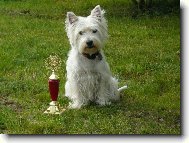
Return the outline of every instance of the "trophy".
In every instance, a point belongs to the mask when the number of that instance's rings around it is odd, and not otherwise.
[[[51,54],[46,60],[45,62],[46,68],[51,70],[52,72],[51,76],[50,76],[48,81],[50,96],[52,101],[51,101],[49,105],[50,105],[44,113],[49,114],[60,114],[66,109],[62,109],[60,112],[60,108],[57,101],[58,97],[59,89],[59,81],[60,83],[59,77],[54,73],[57,72],[61,65],[61,59],[56,55],[52,56]]]

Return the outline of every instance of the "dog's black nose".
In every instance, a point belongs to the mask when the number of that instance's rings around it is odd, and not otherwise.
[[[93,41],[92,40],[88,40],[86,43],[88,47],[89,48],[93,48],[94,44],[93,46]]]

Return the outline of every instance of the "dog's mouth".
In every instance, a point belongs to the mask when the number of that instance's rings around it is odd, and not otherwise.
[[[102,56],[100,52],[98,47],[97,46],[93,44],[92,46],[91,44],[91,47],[86,46],[83,51],[82,54],[83,56],[91,60],[96,60],[94,59],[102,60]]]
[[[98,52],[99,50],[97,46],[93,45],[90,47],[87,46],[85,47],[83,52],[85,53],[94,54]]]
[[[93,54],[83,53],[82,54],[83,56],[91,60],[98,59],[98,60],[102,60],[102,56],[100,52],[98,50],[97,52]]]

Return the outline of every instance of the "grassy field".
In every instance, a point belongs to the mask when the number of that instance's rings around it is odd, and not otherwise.
[[[135,18],[129,17],[126,8],[130,3],[124,0],[113,1],[99,0],[88,1],[82,0],[75,1],[71,0],[41,0],[13,1],[10,0],[6,1],[0,1],[0,99],[0,133],[9,134],[174,134],[179,135],[181,131],[180,98],[180,21],[179,14],[172,13],[158,16],[151,16],[145,15]],[[50,72],[45,69],[45,59],[52,54],[56,54],[60,56],[63,62],[59,75],[61,80],[59,100],[62,107],[67,107],[69,100],[62,96],[64,94],[65,74],[65,63],[70,46],[64,28],[65,15],[67,11],[73,11],[77,14],[88,15],[93,7],[98,4],[107,10],[107,16],[109,28],[109,39],[104,49],[109,64],[113,73],[119,80],[121,86],[127,83],[129,88],[122,94],[122,98],[119,103],[115,103],[109,106],[101,107],[93,104],[78,110],[66,110],[62,116],[55,116],[43,114],[44,110],[48,107],[50,100],[48,89],[48,79]]]

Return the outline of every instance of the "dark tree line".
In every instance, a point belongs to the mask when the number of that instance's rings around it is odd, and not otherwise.
[[[143,10],[146,8],[151,8],[152,6],[152,0],[132,0],[132,1],[136,6],[137,4],[138,9]]]
[[[178,10],[179,12],[180,6],[180,1],[178,0],[131,0],[132,2],[135,6],[139,10],[142,12],[157,10],[161,10],[161,11],[166,13],[166,12]]]

